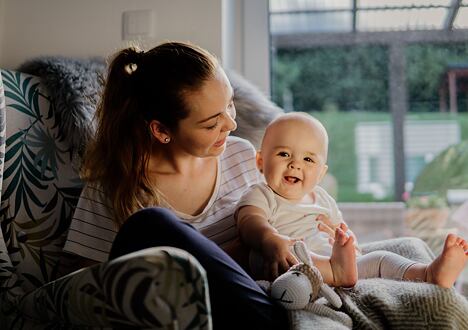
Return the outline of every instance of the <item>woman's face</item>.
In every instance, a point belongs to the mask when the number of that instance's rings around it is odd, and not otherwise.
[[[190,110],[188,117],[180,121],[177,130],[171,136],[171,142],[173,146],[178,148],[193,156],[202,157],[218,156],[224,151],[226,143],[226,139],[230,132],[236,129],[235,117],[236,113],[233,101],[233,90],[223,70],[219,68],[215,76],[205,82],[199,90],[185,93],[185,101]]]

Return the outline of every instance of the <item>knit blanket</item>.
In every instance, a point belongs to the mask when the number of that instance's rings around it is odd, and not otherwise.
[[[340,289],[336,290],[343,302],[343,306],[339,309],[350,316],[353,321],[353,329],[409,329],[413,330],[420,329],[468,329],[468,301],[453,289],[444,289],[431,284],[423,283],[397,281],[382,279],[359,280],[355,288],[347,290]],[[415,238],[402,238],[368,244],[363,246],[364,253],[376,250],[386,250],[394,252],[416,261],[429,262],[434,257],[431,251],[423,241]],[[291,329],[297,330],[301,329],[346,329],[346,327],[337,320],[316,315],[306,311],[295,311],[290,313]]]

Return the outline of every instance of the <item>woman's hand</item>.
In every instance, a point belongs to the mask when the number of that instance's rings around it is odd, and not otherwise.
[[[285,272],[293,265],[299,263],[295,256],[291,252],[290,247],[298,240],[292,239],[287,236],[272,232],[264,236],[261,245],[261,252],[264,259],[264,263],[263,267],[264,271],[264,275],[268,280],[272,281],[278,277],[281,274]]]

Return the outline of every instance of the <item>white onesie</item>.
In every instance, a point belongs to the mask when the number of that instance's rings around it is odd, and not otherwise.
[[[327,215],[334,225],[344,221],[335,201],[323,188],[316,186],[313,191],[315,198],[314,203],[302,204],[296,204],[289,201],[278,195],[265,183],[260,183],[252,186],[246,191],[236,207],[238,208],[249,205],[257,207],[264,211],[270,224],[277,229],[280,234],[285,235],[293,239],[304,239],[305,243],[309,250],[320,255],[331,256],[331,246],[328,241],[328,236],[326,233],[319,231],[317,227],[319,223],[315,219],[321,214]]]

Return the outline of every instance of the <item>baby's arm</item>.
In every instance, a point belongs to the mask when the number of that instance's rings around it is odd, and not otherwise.
[[[237,225],[240,237],[243,242],[253,249],[261,253],[265,261],[264,266],[265,275],[270,279],[275,279],[281,273],[287,271],[289,267],[299,262],[291,252],[289,247],[296,241],[284,235],[279,234],[274,227],[270,225],[264,211],[258,207],[247,205],[240,208],[236,213],[236,217]]]

